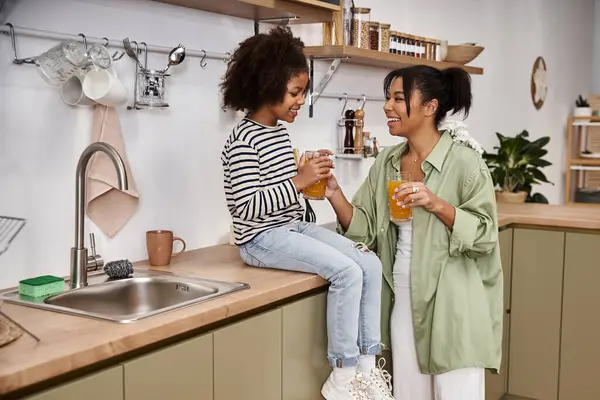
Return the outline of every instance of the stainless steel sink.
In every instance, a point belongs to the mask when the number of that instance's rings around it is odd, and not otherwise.
[[[40,298],[32,298],[18,294],[18,289],[0,293],[0,299],[13,303],[48,310],[123,323],[127,323],[169,311],[196,304],[237,291],[249,288],[247,284],[176,275],[170,273],[150,270],[136,269],[130,278],[113,280],[103,273],[92,274],[88,276],[89,286],[71,290],[67,281],[63,293]]]

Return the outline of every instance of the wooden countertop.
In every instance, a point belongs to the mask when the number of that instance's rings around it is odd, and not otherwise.
[[[128,324],[121,324],[74,316],[4,303],[1,310],[41,339],[39,343],[25,333],[16,341],[0,348],[0,395],[5,394],[65,373],[153,344],[166,338],[185,333],[311,290],[326,286],[327,282],[318,276],[309,274],[263,269],[246,266],[240,258],[237,248],[229,245],[221,245],[193,251],[189,251],[172,260],[170,267],[156,269],[164,269],[180,275],[195,275],[207,278],[248,283],[252,288],[237,292],[203,303]],[[134,265],[140,268],[150,268],[146,261]]]
[[[516,204],[500,203],[498,206],[498,221],[500,227],[505,227],[509,225],[524,225],[536,227],[572,229],[581,229],[600,230],[600,207],[585,205],[554,205],[527,203],[528,204]]]
[[[188,252],[174,259],[170,267],[166,268],[176,274],[198,276],[223,280],[250,283],[251,288],[203,303],[128,324],[120,324],[40,310],[4,303],[1,308],[5,313],[30,330],[42,340],[38,343],[26,334],[13,343],[0,348],[0,395],[11,392],[74,370],[94,364],[158,342],[166,338],[186,333],[252,310],[316,289],[325,287],[327,282],[315,275],[255,268],[244,265],[236,248],[227,244]],[[600,209],[594,207],[529,204],[499,204],[499,226],[505,227],[513,224],[553,228],[600,230]],[[146,262],[139,262],[135,267],[150,268]]]

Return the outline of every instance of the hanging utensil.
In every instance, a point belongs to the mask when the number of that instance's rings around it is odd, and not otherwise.
[[[180,44],[178,46],[172,49],[169,55],[168,60],[168,65],[161,72],[166,73],[171,66],[175,66],[181,64],[185,58],[186,53],[185,52],[185,46],[184,46]]]
[[[0,216],[0,256],[7,250],[11,243],[21,230],[26,223],[26,219],[4,216]]]
[[[132,47],[130,41],[128,37],[126,37],[123,41],[124,48],[128,56],[134,60],[135,60],[139,67],[143,70],[145,69],[138,57],[137,53]]]

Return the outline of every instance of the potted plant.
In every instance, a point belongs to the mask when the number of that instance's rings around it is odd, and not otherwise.
[[[529,134],[525,129],[515,137],[507,137],[496,132],[500,145],[494,147],[496,154],[484,152],[483,157],[491,173],[494,184],[500,188],[496,193],[497,202],[521,203],[525,202],[548,203],[546,197],[539,193],[532,194],[532,184],[550,183],[540,169],[553,164],[542,158],[548,153],[544,148],[551,139],[546,136],[533,141],[528,140]]]
[[[580,95],[579,95],[577,99],[576,100],[576,106],[574,110],[574,116],[579,117],[588,117],[592,116],[592,110],[590,106],[588,101]]]

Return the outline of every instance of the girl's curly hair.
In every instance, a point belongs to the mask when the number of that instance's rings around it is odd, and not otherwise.
[[[275,104],[283,101],[289,80],[298,74],[304,72],[308,73],[307,59],[303,52],[304,44],[299,38],[294,37],[290,29],[286,27],[276,27],[267,33],[257,34],[241,42],[229,61],[227,71],[220,86],[223,94],[223,107],[243,111],[252,112],[267,104]]]

